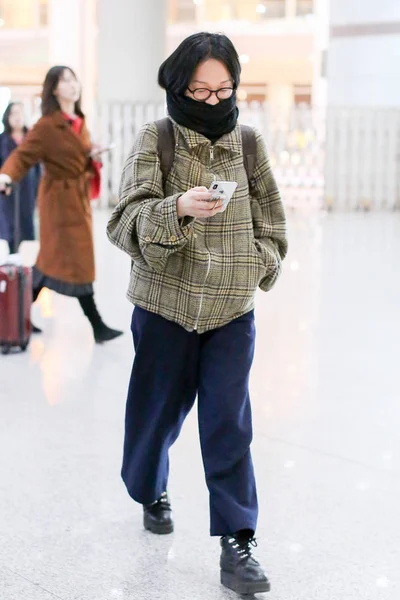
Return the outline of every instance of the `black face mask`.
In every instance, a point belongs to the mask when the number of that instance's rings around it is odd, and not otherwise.
[[[193,130],[205,136],[213,143],[219,139],[222,135],[229,133],[235,128],[237,122],[239,111],[236,105],[236,92],[229,99],[221,101],[217,104],[211,105],[205,102],[200,102],[184,95],[177,94],[167,91],[167,104],[168,112],[171,117],[176,123]]]

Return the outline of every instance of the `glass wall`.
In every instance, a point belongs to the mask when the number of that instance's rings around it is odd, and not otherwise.
[[[306,16],[312,14],[314,11],[314,1],[312,0],[297,0],[296,7],[296,12],[297,16]]]
[[[0,0],[0,29],[33,29],[47,27],[48,23],[48,0]]]
[[[206,21],[212,22],[216,21],[241,20],[254,23],[272,19],[281,19],[286,17],[289,3],[285,0],[169,0],[169,23],[194,23],[198,21]],[[303,17],[312,14],[314,10],[314,0],[295,0],[295,4],[296,16]]]
[[[243,20],[249,22],[256,23],[268,19],[284,18],[286,13],[286,0],[169,0],[169,23],[192,23],[200,19],[207,22],[235,20]]]

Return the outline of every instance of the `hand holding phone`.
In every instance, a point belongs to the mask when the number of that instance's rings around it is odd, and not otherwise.
[[[177,198],[177,214],[178,218],[182,218],[186,216],[197,218],[209,218],[221,211],[222,204],[222,200],[215,200],[211,203],[212,195],[205,186],[199,186],[192,188]]]
[[[208,190],[206,187],[200,186],[190,189],[179,197],[177,201],[177,211],[178,219],[187,216],[203,218],[210,218],[225,210],[235,191],[237,186],[237,182],[214,181]]]
[[[214,201],[220,198],[222,199],[222,203],[223,209],[219,212],[224,212],[230,201],[237,187],[237,182],[221,181],[217,180],[213,181],[208,191],[213,195],[211,201]]]

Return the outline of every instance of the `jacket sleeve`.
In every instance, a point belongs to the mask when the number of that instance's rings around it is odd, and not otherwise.
[[[10,155],[1,168],[1,173],[9,175],[13,181],[20,181],[33,165],[44,160],[44,142],[46,134],[46,126],[41,119],[28,133],[24,140]]]
[[[142,259],[155,271],[160,272],[164,270],[168,257],[186,245],[190,233],[192,220],[181,225],[178,220],[176,205],[178,198],[185,190],[180,193],[165,197],[159,159],[157,149],[157,128],[155,124],[147,124],[140,131],[132,151],[127,160],[123,171],[119,195],[119,202],[112,214],[107,227],[107,233],[111,242],[130,256],[134,261]]]
[[[265,144],[262,135],[256,131],[257,153],[255,168],[250,184],[251,204],[255,247],[266,269],[266,274],[260,282],[259,286],[264,291],[271,289],[280,274],[282,266],[282,261],[287,252],[286,222],[284,210],[280,195],[271,167]]]

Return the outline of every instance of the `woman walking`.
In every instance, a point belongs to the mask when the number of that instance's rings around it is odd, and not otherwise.
[[[111,340],[123,333],[105,326],[94,301],[93,286],[95,274],[91,205],[91,189],[96,180],[95,150],[92,146],[81,107],[81,87],[74,72],[66,66],[55,66],[48,72],[44,83],[42,97],[42,117],[20,145],[13,151],[2,167],[0,177],[0,191],[13,181],[19,181],[32,166],[40,162],[44,165],[44,174],[40,185],[38,199],[40,222],[40,248],[36,264],[33,269],[33,301],[35,301],[44,287],[65,295],[77,298],[93,329],[95,341],[99,343]]]
[[[37,164],[27,172],[26,176],[20,182],[19,224],[20,228],[19,242],[26,240],[34,240],[34,213],[37,193],[40,177],[40,165]],[[24,122],[24,113],[22,103],[12,102],[7,107],[3,116],[4,131],[0,136],[0,169],[11,153],[25,140],[28,130]],[[8,241],[10,253],[18,252],[14,229],[15,219],[15,198],[13,193],[9,199],[0,194],[0,238]]]
[[[186,39],[159,69],[159,84],[166,90],[170,126],[152,122],[142,128],[123,171],[119,202],[108,224],[109,239],[132,258],[132,268],[128,297],[135,305],[132,320],[135,355],[127,400],[126,427],[122,476],[132,498],[143,505],[145,528],[158,535],[173,531],[171,508],[167,493],[169,461],[168,453],[197,397],[201,447],[210,501],[210,535],[221,537],[221,582],[241,594],[269,591],[270,584],[262,568],[252,553],[258,513],[256,486],[250,450],[252,423],[248,384],[255,343],[254,302],[257,287],[267,291],[275,284],[287,249],[284,212],[262,137],[252,130],[254,149],[252,170],[241,126],[237,123],[236,91],[240,77],[238,53],[225,35],[198,33]],[[224,198],[214,199],[208,190],[213,180],[238,182],[237,190],[225,209]],[[167,170],[160,147],[165,146],[167,135],[173,136],[170,146],[174,154]]]

